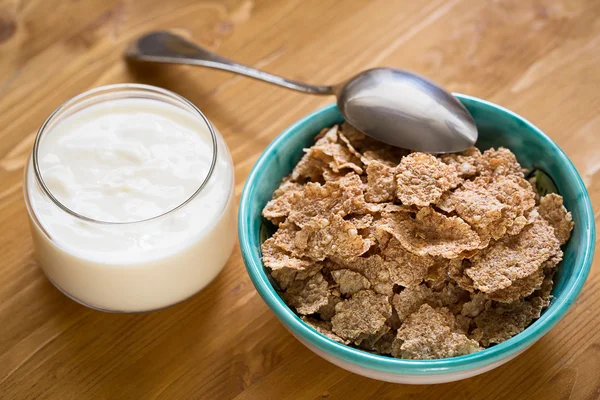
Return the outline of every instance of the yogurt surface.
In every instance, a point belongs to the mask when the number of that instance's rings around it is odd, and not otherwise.
[[[59,201],[74,211],[96,220],[116,222],[129,222],[147,219],[164,213],[178,206],[196,191],[208,173],[212,156],[211,138],[207,129],[186,116],[185,112],[175,106],[148,99],[122,99],[92,106],[77,113],[58,125],[42,142],[39,153],[41,173],[46,184]]]

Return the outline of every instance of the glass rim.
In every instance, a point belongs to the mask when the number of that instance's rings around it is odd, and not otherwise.
[[[206,116],[190,101],[184,97],[172,91],[151,85],[132,83],[121,83],[119,84],[105,85],[85,91],[71,98],[56,108],[46,119],[38,130],[34,142],[32,153],[32,161],[35,177],[42,190],[51,200],[55,205],[75,218],[93,223],[108,225],[128,225],[156,220],[180,209],[188,204],[201,193],[212,176],[216,165],[218,148],[218,141],[215,129]],[[150,92],[171,98],[186,105],[195,116],[199,116],[208,128],[212,143],[212,159],[206,176],[197,189],[188,197],[184,201],[162,213],[148,218],[131,221],[104,221],[89,217],[72,210],[55,197],[44,181],[39,165],[39,152],[42,136],[50,123],[60,116],[62,112],[75,105],[80,101],[88,97],[92,98],[96,96],[114,91],[137,91],[135,90]]]

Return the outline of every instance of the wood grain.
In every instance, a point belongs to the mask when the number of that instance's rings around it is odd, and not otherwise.
[[[150,399],[203,398],[226,399],[342,398],[371,399],[411,398],[454,399],[487,398],[593,399],[600,397],[600,275],[597,259],[581,296],[561,323],[522,356],[491,372],[465,381],[435,386],[407,386],[382,383],[346,372],[313,355],[286,331],[256,293],[247,276],[237,248],[220,276],[195,298],[163,311],[140,315],[112,315],[89,310],[62,296],[44,277],[33,257],[21,187],[22,169],[31,148],[33,136],[43,119],[62,102],[91,87],[117,82],[144,82],[172,89],[196,103],[225,136],[236,165],[236,195],[240,193],[249,170],[268,143],[290,123],[332,99],[307,96],[216,71],[189,67],[130,69],[120,56],[128,40],[151,29],[174,29],[233,59],[288,77],[315,83],[334,83],[362,69],[380,65],[408,68],[432,78],[452,90],[485,98],[505,106],[533,121],[563,148],[582,174],[596,209],[600,209],[600,4],[597,0],[405,0],[346,1],[328,0],[129,1],[125,0],[0,0],[0,277],[0,399],[52,398],[57,399]]]

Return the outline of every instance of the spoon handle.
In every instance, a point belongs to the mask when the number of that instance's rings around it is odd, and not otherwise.
[[[139,38],[130,44],[125,53],[126,58],[137,61],[195,65],[218,69],[235,73],[304,93],[324,95],[333,93],[333,88],[329,86],[322,86],[312,85],[280,77],[227,59],[179,36],[165,31],[158,31],[149,33]]]

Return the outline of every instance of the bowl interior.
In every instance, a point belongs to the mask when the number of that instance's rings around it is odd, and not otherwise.
[[[312,146],[314,136],[323,128],[344,121],[335,104],[323,108],[297,122],[276,138],[265,151],[250,174],[240,202],[239,223],[239,234],[243,257],[250,276],[259,293],[287,327],[319,348],[345,360],[383,371],[413,374],[438,373],[467,369],[488,364],[508,356],[532,344],[556,324],[575,300],[589,272],[593,255],[595,234],[593,214],[587,192],[575,168],[563,152],[548,137],[532,124],[510,111],[489,102],[463,95],[456,95],[475,119],[479,133],[477,145],[482,151],[492,147],[507,147],[515,154],[523,167],[529,169],[540,169],[550,176],[564,200],[566,208],[572,212],[575,225],[571,238],[563,248],[565,255],[555,279],[554,298],[549,308],[545,310],[542,316],[522,333],[500,344],[474,354],[442,360],[401,360],[375,355],[345,346],[326,338],[306,326],[278,296],[260,259],[260,246],[270,233],[260,213],[284,177],[288,175],[303,155],[302,149]]]

